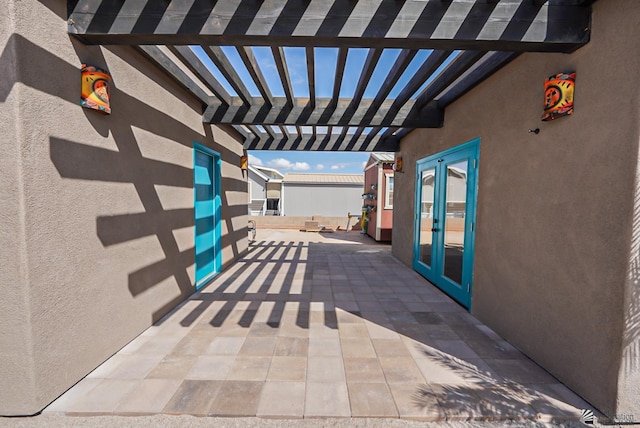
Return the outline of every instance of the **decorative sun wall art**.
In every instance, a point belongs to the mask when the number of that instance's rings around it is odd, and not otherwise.
[[[110,101],[110,89],[111,77],[108,72],[96,67],[82,64],[81,106],[86,108],[98,110],[106,114],[111,114]]]
[[[544,88],[544,113],[542,117],[542,121],[549,121],[564,116],[573,114],[574,108],[573,103],[576,73],[571,73],[559,73],[550,77],[545,81]]]

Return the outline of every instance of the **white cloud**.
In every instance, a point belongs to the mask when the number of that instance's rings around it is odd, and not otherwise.
[[[263,166],[263,161],[255,156],[251,154],[249,154],[248,157],[249,164],[253,165],[262,166]]]
[[[293,170],[300,171],[305,171],[310,169],[311,168],[309,164],[306,162],[295,162],[292,167]]]
[[[332,165],[330,168],[330,169],[335,170],[341,169],[343,167],[340,165]]]
[[[281,170],[286,170],[305,171],[311,169],[310,165],[306,162],[292,162],[289,160],[282,158],[276,158],[268,162],[268,165],[273,168]]]
[[[324,165],[322,164],[317,164],[316,166],[316,170],[322,170],[324,169]]]
[[[286,170],[287,169],[291,169],[293,165],[292,162],[286,159],[282,158],[276,158],[269,161],[268,160],[268,165],[273,168]]]

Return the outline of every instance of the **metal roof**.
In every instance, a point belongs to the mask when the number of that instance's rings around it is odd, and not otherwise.
[[[372,152],[370,156],[375,160],[379,162],[390,163],[396,162],[395,161],[395,155],[394,153],[386,152]]]
[[[364,174],[326,174],[304,173],[288,173],[284,175],[283,183],[298,184],[351,184],[364,185]]]
[[[133,45],[179,84],[188,90],[203,106],[203,122],[232,125],[243,137],[245,149],[268,150],[395,151],[401,138],[413,129],[443,126],[445,108],[523,52],[572,52],[589,41],[592,0],[382,0],[374,1],[272,0],[160,0],[68,0],[70,34],[88,44],[116,44]],[[295,47],[304,52],[304,59],[296,62],[307,79],[305,95],[296,94],[287,50]],[[346,95],[342,90],[348,65],[356,50],[365,48],[367,55],[355,73],[357,80],[354,91]],[[330,75],[332,84],[331,96],[318,96],[318,75]],[[318,49],[336,49],[335,66],[316,61]],[[281,91],[277,97],[265,71],[275,69]],[[257,59],[260,50],[267,52],[269,64]],[[381,79],[371,94],[371,82],[374,75]]]

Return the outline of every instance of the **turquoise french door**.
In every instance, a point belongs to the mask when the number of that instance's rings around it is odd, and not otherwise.
[[[194,194],[195,228],[195,251],[196,289],[201,287],[221,270],[221,230],[220,223],[221,219],[220,180],[220,156],[215,152],[194,142]]]
[[[476,139],[440,153],[424,158],[417,162],[415,222],[414,227],[414,250],[413,265],[414,269],[466,308],[470,308],[473,274],[473,252],[474,244],[479,146],[480,140]]]

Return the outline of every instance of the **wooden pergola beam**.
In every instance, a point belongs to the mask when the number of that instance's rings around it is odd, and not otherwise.
[[[255,139],[247,140],[244,145],[244,149],[251,150],[290,150],[313,151],[360,151],[364,152],[377,151],[396,151],[398,148],[398,142],[394,140],[384,140],[377,132],[372,135],[370,133],[365,135],[361,132],[351,137],[348,146],[343,150],[340,149],[344,141],[348,139],[349,135],[345,134],[318,133],[314,132],[310,134],[294,135],[283,135],[276,138],[272,136],[258,131],[259,138]]]
[[[307,102],[295,102],[292,107],[285,98],[275,97],[271,106],[264,104],[261,98],[256,98],[248,105],[244,104],[237,97],[233,97],[231,105],[226,105],[219,102],[212,101],[206,109],[203,115],[203,123],[230,124],[273,125],[347,126],[441,127],[444,114],[441,108],[435,105],[424,106],[419,109],[414,108],[415,101],[410,101],[398,109],[393,107],[394,99],[384,100],[371,117],[365,118],[365,114],[371,110],[374,100],[365,99],[360,102],[358,108],[352,113],[346,112],[351,103],[350,99],[339,99],[336,105],[331,98],[318,98],[315,107],[311,107]]]
[[[578,0],[523,1],[519,3],[505,3],[505,8],[516,8],[512,13],[494,14],[496,3],[483,0],[458,0],[454,2],[437,0],[408,0],[401,2],[394,0],[382,0],[380,6],[368,8],[356,7],[354,2],[334,2],[331,7],[322,12],[310,2],[300,4],[300,0],[285,0],[274,2],[267,8],[260,7],[261,2],[237,1],[238,7],[229,2],[197,1],[166,1],[128,0],[126,10],[122,1],[106,0],[68,0],[71,11],[68,23],[68,32],[88,44],[160,45],[181,45],[308,46],[355,47],[423,49],[428,48],[444,50],[466,49],[490,51],[532,51],[571,52],[588,42],[590,31],[590,1]],[[473,7],[473,14],[467,13]]]

